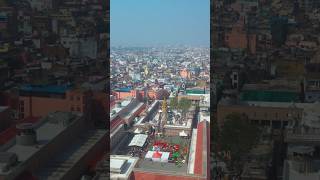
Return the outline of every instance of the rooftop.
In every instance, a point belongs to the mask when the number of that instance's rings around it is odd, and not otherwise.
[[[125,100],[121,101],[121,106],[119,107],[115,107],[111,109],[110,114],[110,121],[111,121],[118,115],[126,119],[128,118],[140,108],[142,107],[144,103],[139,101],[136,99],[132,99],[128,100]],[[115,112],[113,115],[112,111],[116,111]]]
[[[188,165],[186,164],[182,164],[178,165],[174,163],[158,162],[154,162],[150,160],[140,159],[138,164],[136,167],[136,169],[143,170],[143,171],[160,172],[168,173],[181,174],[186,174]]]
[[[65,149],[61,154],[57,154],[54,158],[41,168],[40,168],[36,174],[41,178],[39,179],[49,179],[53,178],[60,179],[72,168],[83,158],[88,151],[99,142],[102,138],[106,137],[106,133],[108,133],[104,130],[90,130],[82,134],[76,139],[67,147]]]
[[[279,102],[293,102],[291,101],[297,102],[299,99],[299,93],[297,92],[286,91],[270,90],[261,90],[255,89],[257,90],[245,90],[245,91],[241,93],[240,98],[241,100],[248,101],[260,101]]]
[[[18,155],[18,160],[22,162],[27,160],[28,159],[38,151],[52,139],[65,129],[66,128],[58,124],[52,124],[49,122],[43,125],[36,130],[38,138],[38,142],[37,146],[25,146],[17,144],[14,145],[8,149],[7,148],[7,152],[12,152]]]
[[[219,100],[219,105],[238,106],[247,106],[264,107],[283,108],[297,108],[299,109],[310,108],[314,106],[314,103],[304,103],[286,102],[275,102],[257,101],[239,101],[233,100],[229,98],[225,98],[220,101]]]
[[[81,117],[77,114],[73,114],[64,112],[56,112],[49,114],[47,117],[43,118],[35,124],[34,123],[34,128],[36,132],[37,140],[37,144],[28,146],[17,144],[16,139],[12,139],[15,141],[10,141],[5,144],[1,147],[5,152],[10,152],[15,153],[18,157],[18,162],[22,163],[27,160],[33,156],[34,156],[53,139],[65,129],[68,125],[68,124],[73,122],[74,118]],[[19,166],[19,164],[10,169],[6,172],[0,172],[0,174],[8,174],[17,169],[21,164]]]
[[[210,112],[200,112],[199,115],[199,122],[203,121],[207,120],[206,121],[210,122]]]
[[[129,92],[133,89],[130,87],[126,87],[122,88],[119,88],[115,89],[115,91],[120,92]]]
[[[155,161],[146,157],[143,157],[148,154],[146,152],[137,164],[136,169],[142,170],[145,171],[162,172],[179,173],[186,174],[187,172],[188,164],[188,160],[190,143],[190,139],[188,139],[180,137],[161,137],[163,138],[158,138],[149,144],[147,148],[148,152],[152,151],[155,145],[160,147],[159,151],[163,153],[168,152],[170,152],[169,159],[168,161]],[[176,146],[178,147],[177,151],[176,151],[168,149],[166,148],[171,146],[172,147]],[[182,156],[174,160],[173,156],[174,152],[177,152],[176,156],[177,155]]]
[[[110,158],[110,176],[112,180],[115,179],[128,179],[132,171],[138,160],[138,158],[129,156],[113,155],[111,155]]]

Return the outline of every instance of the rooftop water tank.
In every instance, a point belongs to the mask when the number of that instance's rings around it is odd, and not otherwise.
[[[25,146],[31,146],[37,144],[37,136],[36,132],[32,123],[20,123],[22,124],[18,124],[16,127],[18,131],[17,135],[16,136],[16,140],[17,144]]]

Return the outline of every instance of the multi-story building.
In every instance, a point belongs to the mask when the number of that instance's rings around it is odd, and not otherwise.
[[[55,85],[49,86],[36,86],[28,85],[22,87],[19,91],[19,118],[22,119],[29,116],[36,117],[41,117],[46,116],[49,112],[60,111],[67,112],[96,113],[100,113],[99,115],[103,116],[103,114],[106,114],[108,106],[106,105],[107,96],[104,92],[93,90],[84,89],[78,88],[72,88],[69,86],[62,86]],[[100,118],[102,117],[97,117],[96,120]]]
[[[93,59],[97,57],[97,52],[98,48],[97,39],[93,36],[86,35],[79,37],[73,34],[73,35],[62,36],[61,39],[61,40],[63,47],[68,48],[71,57],[79,57],[81,58],[88,57]]]
[[[226,45],[230,48],[236,48],[243,49],[247,49],[250,53],[255,54],[256,52],[256,35],[254,34],[249,34],[244,30],[245,26],[245,17],[241,16],[243,17],[240,17],[238,24],[232,28],[231,32],[226,33],[225,38]]]
[[[310,105],[306,105],[303,111],[303,115],[301,119],[295,119],[289,123],[286,128],[285,135],[285,141],[288,145],[287,146],[287,155],[286,159],[284,163],[283,176],[285,180],[293,180],[304,179],[308,180],[315,179],[319,178],[320,162],[319,150],[320,134],[320,130],[319,107],[320,109],[319,103],[315,103]]]
[[[28,0],[28,2],[29,2],[32,9],[36,11],[39,11],[48,10],[52,9],[52,5],[53,1],[51,0]]]
[[[277,102],[300,102],[300,96],[302,92],[303,88],[297,81],[275,80],[271,80],[273,81],[263,81],[262,83],[248,84],[244,84],[244,85],[241,90],[240,96],[240,100],[245,101],[256,101]]]
[[[297,103],[279,102],[275,102],[243,101],[237,102],[231,99],[226,98],[221,100],[218,105],[217,110],[217,119],[219,123],[223,124],[223,122],[228,115],[232,113],[239,113],[247,116],[249,120],[255,123],[272,127],[277,128],[284,127],[294,118],[301,119],[303,112],[304,107],[312,105],[312,103]]]
[[[125,156],[115,155],[111,155],[110,160],[110,177],[106,176],[104,176],[105,178],[109,178],[112,180],[127,180],[134,179],[133,170],[137,163],[139,159],[135,157]],[[97,177],[98,178],[102,179],[103,177],[100,173]]]
[[[103,154],[106,144],[105,138],[107,138],[107,134],[106,130],[94,130],[89,128],[88,123],[81,114],[77,113],[57,112],[49,114],[36,123],[23,123],[16,126],[18,130],[16,137],[12,139],[1,147],[1,157],[7,157],[1,160],[1,164],[0,179],[26,179],[30,177],[44,179],[73,179],[80,178],[82,173],[84,173],[92,160]]]
[[[305,11],[309,11],[315,8],[319,8],[320,6],[320,2],[316,0],[298,0],[299,4],[302,10],[303,8]]]
[[[29,86],[24,86],[20,89],[19,96],[20,105],[19,110],[19,114],[20,118],[29,117],[27,116],[41,117],[45,116],[50,112],[56,111],[73,112],[79,112],[83,113],[86,109],[86,104],[89,100],[90,94],[92,94],[88,91],[79,89],[73,89],[67,86],[35,86],[27,85]]]
[[[308,102],[312,102],[319,101],[320,99],[320,75],[320,67],[319,63],[308,63],[306,66],[306,71],[307,71],[304,79],[305,91],[305,100]]]

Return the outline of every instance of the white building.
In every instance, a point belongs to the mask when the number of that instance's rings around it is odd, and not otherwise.
[[[302,118],[303,119],[299,120],[291,121],[285,130],[287,131],[285,141],[288,143],[287,158],[284,163],[283,176],[283,180],[309,180],[320,179],[320,160],[318,147],[320,140],[320,113],[319,111],[320,105],[319,101],[308,106],[305,105]]]
[[[18,26],[18,30],[19,32],[23,32],[25,34],[32,34],[32,29],[31,20],[30,16],[25,14],[23,11],[19,11],[18,13],[18,17],[17,18],[19,22]]]
[[[110,158],[110,179],[113,180],[128,180],[130,179],[132,175],[133,169],[138,161],[140,159],[136,157],[127,156],[115,155],[111,155]]]
[[[52,0],[28,0],[28,2],[29,2],[32,9],[33,10],[37,11],[41,11],[48,10],[52,8]]]
[[[66,48],[69,48],[69,52],[71,57],[88,57],[94,59],[97,57],[97,39],[96,41],[95,37],[80,37],[82,38],[77,37],[74,35],[69,35],[67,36],[63,36],[61,37],[61,41],[62,45]]]

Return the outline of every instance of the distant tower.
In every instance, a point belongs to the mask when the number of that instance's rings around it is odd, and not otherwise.
[[[163,113],[167,112],[167,104],[165,96],[162,104],[162,111]]]
[[[144,74],[146,77],[149,73],[148,67],[146,66],[144,66]]]

